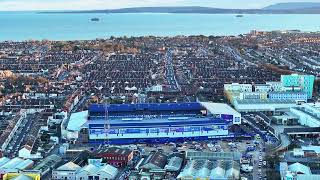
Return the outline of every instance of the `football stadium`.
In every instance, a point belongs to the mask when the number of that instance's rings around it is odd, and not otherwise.
[[[89,131],[89,143],[96,143],[124,144],[135,143],[160,143],[172,141],[201,140],[212,138],[225,138],[234,136],[229,131],[229,127],[235,124],[241,124],[241,114],[226,104],[203,102],[194,102],[194,103],[142,104],[94,104],[90,105],[88,113],[88,119],[86,124]]]

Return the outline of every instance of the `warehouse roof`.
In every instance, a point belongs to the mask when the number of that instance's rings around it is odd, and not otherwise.
[[[89,173],[95,173],[100,170],[99,169],[97,166],[96,166],[92,164],[88,164],[90,165],[87,165],[80,169],[79,172],[80,173],[84,171],[88,172]]]
[[[237,116],[241,116],[241,114],[234,109],[228,105],[223,103],[217,103],[205,102],[201,102],[201,105],[205,107],[211,114],[227,114]]]
[[[34,162],[31,160],[29,159],[27,159],[23,161],[16,166],[17,169],[22,170],[26,169],[27,168],[32,165],[33,165]]]
[[[42,170],[40,171],[44,172],[49,169],[57,165],[62,159],[60,156],[54,154],[52,155],[51,155],[42,160],[34,169],[35,170]]]
[[[191,151],[191,150],[186,152],[186,158],[189,159],[199,159],[216,160],[236,160],[236,161],[240,160],[241,156],[242,155],[238,152],[207,152]]]
[[[234,161],[225,161],[221,160],[213,161],[205,159],[199,159],[195,160],[189,160],[187,164],[180,174],[179,173],[178,178],[190,178],[195,179],[199,178],[206,179],[214,179],[218,178],[229,179],[238,179],[240,175],[240,168],[239,164]]]
[[[9,169],[24,170],[33,164],[33,161],[28,159],[25,159],[25,160],[18,157],[11,159],[4,157],[0,159],[0,166],[1,164],[0,168],[3,169]]]
[[[57,168],[57,170],[62,171],[75,171],[80,169],[81,167],[78,165],[72,162],[69,162]]]
[[[81,168],[78,173],[86,172],[90,174],[95,174],[95,173],[99,174],[104,173],[108,174],[108,178],[106,179],[114,179],[118,173],[119,172],[118,169],[108,164],[107,164],[103,166],[97,166],[92,164],[88,164],[90,165],[87,165]]]
[[[181,168],[183,160],[182,158],[177,156],[174,156],[170,158],[168,163],[165,167],[166,170],[173,171],[177,171]]]
[[[288,166],[290,167],[288,167],[290,171],[300,173],[305,174],[309,175],[307,174],[312,174],[310,168],[311,167],[309,167],[297,162],[298,163],[295,163],[291,165]]]
[[[0,167],[4,165],[5,164],[10,161],[10,159],[6,157],[2,157],[1,159],[0,157]]]
[[[313,151],[319,154],[320,154],[320,146],[303,146],[301,147],[303,151]]]
[[[149,155],[148,158],[147,157],[143,163],[143,166],[142,167],[146,169],[163,169],[167,163],[167,156],[163,154],[160,152],[156,152],[154,153]]]
[[[81,111],[83,112],[79,112],[73,113],[71,114],[67,128],[69,130],[74,131],[78,131],[80,130],[82,125],[83,125],[87,122],[88,116],[88,111]]]
[[[24,160],[18,157],[15,158],[11,159],[10,161],[6,163],[2,166],[1,165],[1,169],[13,169]]]
[[[104,166],[98,171],[99,174],[103,172],[107,174],[108,174],[108,178],[106,179],[113,179],[117,176],[118,172],[118,169],[108,164]]]
[[[108,153],[117,155],[126,156],[127,156],[132,153],[132,150],[125,148],[114,147],[110,147],[106,149],[102,149],[97,152],[98,154],[103,153]]]

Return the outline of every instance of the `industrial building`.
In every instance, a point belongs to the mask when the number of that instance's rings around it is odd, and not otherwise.
[[[34,163],[32,160],[28,159],[23,159],[18,157],[11,159],[6,157],[2,157],[1,159],[0,157],[0,177],[8,173],[17,173],[23,170],[24,170],[28,169],[32,167]]]
[[[301,135],[312,135],[310,136],[318,135],[320,131],[320,104],[318,103],[302,103],[304,104],[297,105],[288,109],[284,109],[276,113],[279,114],[272,117],[272,121],[275,125],[270,129],[274,129],[275,134],[278,134],[285,133],[292,136]]]
[[[31,173],[8,173],[3,176],[3,180],[40,180],[40,176],[39,174],[30,172]]]
[[[116,147],[110,147],[106,149],[98,149],[100,150],[95,153],[97,154],[96,156],[100,158],[103,158],[107,163],[116,167],[124,167],[126,166],[132,161],[133,157],[133,151],[129,149]]]
[[[51,171],[51,170],[56,168],[62,160],[62,158],[60,156],[53,154],[44,159],[38,164],[33,168],[33,171],[38,172],[41,176],[42,177],[48,175]]]
[[[180,170],[183,163],[184,158],[182,154],[173,154],[172,156],[168,158],[168,162],[166,166],[165,165],[165,170],[167,171],[174,172],[178,172]]]
[[[213,161],[209,160],[193,160],[188,162],[188,163],[182,172],[179,174],[178,179],[184,180],[199,179],[213,179],[222,180],[235,179],[239,179],[240,175],[240,167],[239,163],[237,163],[233,161],[227,161],[217,160]]]
[[[320,127],[320,109],[316,108],[316,107],[306,103],[296,107],[290,108],[290,112],[297,116],[299,120],[299,124],[309,127]]]
[[[115,179],[118,173],[118,169],[108,164],[102,163],[101,164],[101,160],[97,159],[99,160],[92,160],[92,164],[90,160],[89,159],[89,164],[83,167],[81,167],[73,162],[69,162],[63,165],[52,171],[52,179],[57,180],[65,179],[72,180],[85,180],[102,179],[106,179],[111,180]]]
[[[318,174],[312,173],[312,172],[309,166],[302,164],[298,162],[294,163],[290,165],[289,166],[287,162],[280,162],[280,170],[281,180],[286,180],[290,179],[295,180],[307,180],[305,179],[311,180],[315,180],[320,179],[320,174]]]
[[[253,112],[262,111],[269,112],[269,111],[273,112],[279,109],[287,109],[293,107],[297,104],[305,102],[312,98],[314,82],[315,78],[313,75],[301,75],[293,74],[291,75],[281,75],[281,82],[266,82],[266,84],[237,84],[239,83],[225,84],[224,87],[224,91],[225,95],[230,102],[235,108],[238,112]],[[253,103],[256,106],[252,106]]]
[[[240,153],[231,153],[233,152],[226,153],[220,152],[222,153],[208,152],[197,152],[187,151],[186,157],[188,160],[187,164],[184,168],[180,173],[177,178],[181,180],[200,179],[215,179],[219,180],[238,179],[240,178],[240,157],[241,157]]]
[[[72,140],[73,139],[78,139],[80,134],[79,133],[83,126],[84,126],[88,119],[88,111],[82,111],[80,112],[76,112],[71,114],[69,118],[65,118],[61,124],[61,137],[64,139]]]
[[[228,130],[229,126],[236,124],[241,124],[241,114],[239,113],[229,106],[225,104],[202,102],[195,102],[191,103],[146,104],[114,104],[110,105],[100,104],[94,104],[89,107],[89,115],[88,120],[86,123],[88,129],[89,143],[105,143],[124,144],[144,142],[158,143],[168,141],[202,139],[228,137],[232,137],[232,134]]]
[[[65,164],[52,171],[52,179],[57,180],[61,179],[74,180],[76,179],[76,174],[81,168],[80,166],[72,162],[69,162]]]
[[[119,172],[118,173],[118,169],[112,166],[107,164],[98,166],[93,164],[89,164],[79,170],[76,174],[76,180],[82,180],[99,179],[103,179],[114,180]]]
[[[275,113],[276,111],[285,109],[289,109],[293,107],[297,107],[298,105],[296,101],[295,100],[273,99],[274,100],[268,99],[263,100],[259,99],[246,99],[244,100],[237,100],[234,102],[234,106],[237,111],[242,112],[268,112]]]

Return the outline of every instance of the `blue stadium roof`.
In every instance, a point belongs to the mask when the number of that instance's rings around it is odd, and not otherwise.
[[[183,111],[190,110],[188,111],[195,110],[199,110],[206,109],[199,103],[194,102],[192,103],[165,103],[167,104],[162,103],[138,104],[112,104],[108,105],[102,104],[94,104],[90,105],[89,110],[89,112],[94,113],[105,112],[106,110],[109,112],[130,112],[142,110],[155,111]]]
[[[112,127],[137,127],[135,126],[142,127],[147,127],[145,126],[152,127],[159,127],[163,126],[167,127],[172,126],[196,125],[201,125],[208,124],[206,125],[219,124],[227,124],[227,122],[228,121],[217,118],[191,118],[175,120],[170,119],[166,118],[151,118],[153,119],[133,120],[129,121],[127,120],[115,119],[111,119],[108,121],[104,120],[106,119],[94,120],[88,121],[89,127],[100,124],[105,124],[110,123],[111,128]]]

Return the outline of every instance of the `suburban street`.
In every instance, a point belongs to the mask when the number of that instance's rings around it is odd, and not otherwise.
[[[26,115],[28,116],[24,119],[23,119],[16,132],[15,135],[10,142],[8,147],[9,153],[8,155],[11,157],[13,156],[17,156],[18,154],[19,149],[20,151],[21,146],[23,146],[22,142],[23,142],[29,132],[29,131],[35,120],[36,116],[35,114],[29,114],[31,115]]]

